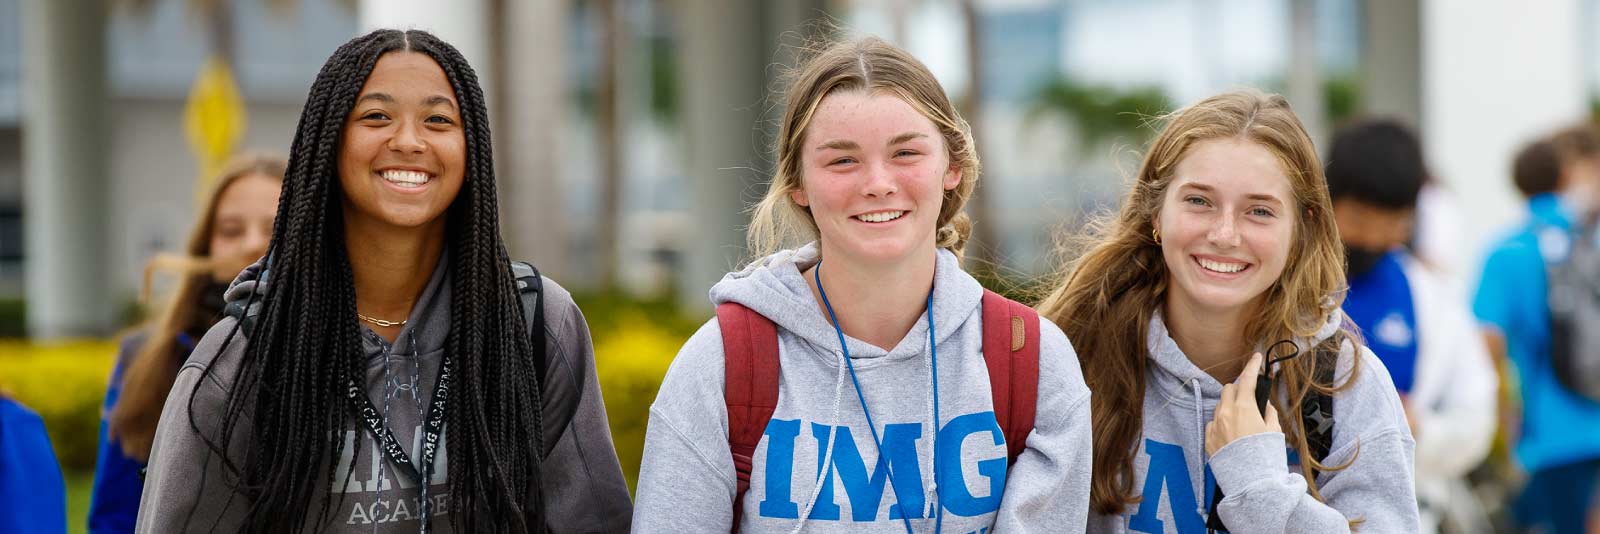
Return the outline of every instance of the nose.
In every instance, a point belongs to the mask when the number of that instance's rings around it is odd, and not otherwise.
[[[1240,239],[1237,232],[1236,223],[1233,216],[1227,215],[1219,215],[1213,223],[1207,237],[1212,244],[1220,248],[1230,248],[1238,246]]]
[[[886,197],[897,192],[898,186],[892,173],[887,169],[877,166],[870,166],[868,172],[867,180],[863,192],[866,196],[873,197]]]
[[[264,256],[270,242],[271,236],[271,228],[267,227],[246,233],[243,251],[245,255],[252,259]]]
[[[389,150],[412,153],[419,153],[425,150],[427,145],[418,134],[416,125],[414,121],[400,121],[393,136],[389,139],[388,146]]]

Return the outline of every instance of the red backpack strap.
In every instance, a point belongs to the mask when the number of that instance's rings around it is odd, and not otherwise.
[[[983,352],[990,378],[995,414],[1007,442],[1009,462],[1014,463],[1025,447],[1026,439],[1034,427],[1039,378],[1040,336],[1039,316],[1033,309],[985,289],[982,301]]]
[[[722,338],[725,361],[725,397],[728,419],[728,440],[736,471],[737,489],[733,506],[733,532],[738,532],[742,509],[742,499],[749,487],[754,453],[777,404],[779,380],[778,340],[776,326],[772,321],[740,304],[729,302],[717,306],[717,317]]]

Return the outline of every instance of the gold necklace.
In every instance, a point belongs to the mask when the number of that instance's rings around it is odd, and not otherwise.
[[[370,323],[380,327],[386,328],[405,325],[408,320],[391,321],[369,317],[358,312],[357,315],[359,319]]]

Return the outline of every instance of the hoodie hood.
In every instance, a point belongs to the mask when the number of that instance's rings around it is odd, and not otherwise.
[[[1188,359],[1172,338],[1170,332],[1165,324],[1162,312],[1158,309],[1150,318],[1146,341],[1148,352],[1148,377],[1147,388],[1164,396],[1168,402],[1188,407],[1194,406],[1195,401],[1194,390],[1198,389],[1204,399],[1210,401],[1220,399],[1223,385]],[[1343,323],[1345,316],[1341,310],[1335,309],[1330,313],[1322,326],[1311,336],[1294,338],[1296,345],[1303,349],[1324,341],[1335,334]],[[1267,347],[1257,345],[1255,350],[1260,351]]]
[[[833,326],[820,310],[803,272],[821,261],[818,244],[814,242],[795,250],[784,250],[751,263],[740,271],[728,274],[709,291],[713,305],[736,302],[770,319],[780,327],[812,344],[830,351],[837,350],[838,338]],[[983,287],[962,269],[953,253],[942,248],[936,250],[933,317],[936,324],[937,342],[942,344],[954,334],[967,319],[977,319],[983,293]],[[846,336],[850,356],[856,361],[878,359],[898,360],[924,354],[928,338],[926,311],[893,350],[887,351],[865,342]]]
[[[382,358],[387,351],[397,355],[426,354],[443,350],[450,325],[451,288],[447,280],[449,253],[442,253],[425,287],[419,294],[393,347],[362,324],[361,331],[364,351],[369,358]],[[224,293],[224,315],[242,319],[242,333],[250,334],[268,293],[269,283],[273,274],[266,264],[267,257],[253,263],[240,272]]]

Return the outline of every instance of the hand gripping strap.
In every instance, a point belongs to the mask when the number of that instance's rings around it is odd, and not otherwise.
[[[1008,451],[1008,461],[1013,463],[1025,448],[1026,440],[1034,426],[1039,382],[1040,334],[1039,317],[1033,309],[986,289],[982,300],[983,354],[989,372],[996,418],[1004,434]]]
[[[728,302],[717,306],[717,317],[722,336],[725,361],[725,397],[728,419],[728,440],[736,471],[737,489],[733,505],[733,532],[737,532],[742,512],[742,499],[749,487],[754,453],[777,404],[779,364],[777,330],[772,321],[737,303]]]

